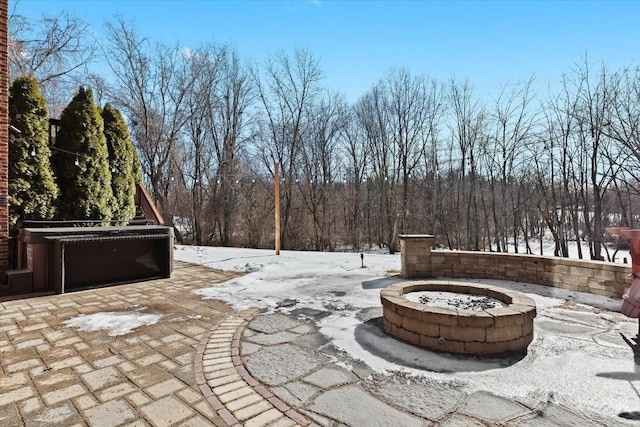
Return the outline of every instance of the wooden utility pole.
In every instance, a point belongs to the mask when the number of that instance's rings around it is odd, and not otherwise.
[[[280,255],[280,199],[279,176],[279,164],[275,163],[274,171],[275,191],[274,189],[275,209],[275,251],[276,255]]]

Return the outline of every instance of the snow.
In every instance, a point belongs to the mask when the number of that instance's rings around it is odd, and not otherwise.
[[[486,309],[506,306],[506,304],[497,299],[485,296],[439,291],[416,291],[405,294],[404,297],[409,301],[427,304],[434,307],[449,308],[455,307],[463,309],[476,310],[480,311]]]
[[[613,257],[612,262],[619,263],[631,263],[630,251],[626,249],[621,249],[616,251],[615,245],[610,244],[602,248],[602,255],[607,261],[608,257]],[[547,256],[553,256],[555,245],[550,233],[543,239],[542,246],[542,255]],[[568,257],[574,259],[579,259],[578,243],[575,241],[568,241]],[[530,238],[529,245],[533,255],[541,255],[541,247],[539,239]],[[589,259],[590,254],[589,243],[586,241],[580,241],[580,246],[582,253],[583,259]],[[526,247],[524,240],[520,239],[518,246],[519,253],[525,253]],[[510,253],[515,253],[515,247],[511,241],[507,248]]]
[[[101,312],[87,315],[81,315],[70,319],[64,322],[65,325],[86,332],[93,332],[102,330],[107,331],[109,336],[116,336],[125,335],[137,328],[144,325],[152,325],[158,322],[162,316],[153,314],[130,313],[114,312]]]
[[[277,257],[272,250],[176,246],[175,259],[200,264],[213,268],[247,273],[226,282],[193,291],[204,298],[220,299],[230,304],[237,310],[258,306],[268,313],[278,312],[308,315],[333,345],[382,374],[399,372],[463,386],[467,393],[483,390],[523,402],[546,400],[557,402],[587,413],[605,414],[615,418],[619,412],[639,409],[640,369],[635,363],[632,350],[621,338],[621,333],[636,334],[636,322],[619,313],[620,300],[531,284],[492,280],[481,282],[523,292],[536,302],[538,314],[534,341],[523,359],[501,361],[496,359],[462,358],[432,352],[391,339],[369,323],[382,315],[379,290],[399,281],[400,255],[365,254],[362,269],[359,253],[330,253],[283,251]]]

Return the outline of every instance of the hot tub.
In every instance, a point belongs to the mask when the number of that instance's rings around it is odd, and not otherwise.
[[[124,283],[157,278],[170,277],[173,263],[173,228],[164,226],[146,226],[106,227],[73,227],[25,228],[20,231],[19,240],[19,266],[32,271],[32,292],[54,291],[60,293],[74,289],[109,284]]]

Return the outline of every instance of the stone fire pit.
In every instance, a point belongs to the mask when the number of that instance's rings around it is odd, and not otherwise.
[[[519,292],[508,290],[494,286],[456,281],[426,280],[407,282],[390,286],[380,291],[383,308],[384,329],[390,334],[407,342],[430,349],[454,353],[481,355],[525,351],[533,339],[533,321],[536,315],[536,308],[534,300]],[[505,306],[492,308],[466,309],[437,306],[411,301],[404,296],[407,294],[421,291],[434,291],[490,297],[503,302]]]

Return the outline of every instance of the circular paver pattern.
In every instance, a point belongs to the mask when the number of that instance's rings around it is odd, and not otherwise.
[[[546,401],[533,400],[529,402],[514,401],[486,392],[465,393],[459,386],[404,375],[398,372],[391,374],[378,374],[318,337],[320,333],[309,319],[280,313],[260,314],[256,310],[235,313],[222,322],[202,340],[196,358],[196,379],[202,392],[220,417],[231,426],[274,426],[317,425],[330,427],[334,425],[359,426],[418,426],[435,424],[444,426],[521,425],[560,425],[568,417],[576,425],[600,425],[566,408]],[[289,341],[283,343],[282,336],[289,337]]]
[[[257,310],[246,310],[230,316],[204,337],[196,354],[195,363],[196,380],[203,394],[220,417],[229,425],[233,427],[283,426],[316,425],[274,395],[252,377],[244,367],[240,357],[240,341],[244,328],[250,319],[256,314]],[[281,355],[275,355],[273,360],[266,363],[275,370],[287,367],[282,363]],[[266,323],[278,322],[275,317],[269,319]],[[273,344],[280,344],[279,340]]]

